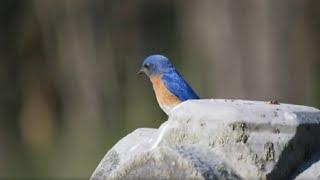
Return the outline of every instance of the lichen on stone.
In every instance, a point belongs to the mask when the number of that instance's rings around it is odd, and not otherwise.
[[[172,143],[178,143],[182,144],[187,143],[191,143],[191,144],[197,141],[198,140],[198,136],[194,133],[191,133],[187,131],[183,128],[176,128],[178,129],[173,129],[169,131],[166,135],[168,141]]]
[[[272,142],[268,141],[268,142],[264,144],[264,160],[269,161],[274,161],[275,159],[275,153],[274,146]]]
[[[246,123],[242,122],[236,122],[231,124],[230,125],[230,126],[235,133],[235,140],[237,143],[242,142],[242,143],[246,143],[249,137],[249,135],[247,133],[247,127]]]

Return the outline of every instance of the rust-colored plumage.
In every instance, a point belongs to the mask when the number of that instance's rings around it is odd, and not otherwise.
[[[159,75],[155,75],[150,77],[151,83],[152,81],[153,88],[155,92],[157,100],[158,101],[160,105],[169,106],[173,106],[177,105],[182,102],[175,96],[170,92],[168,90],[165,86],[161,80],[161,76]]]

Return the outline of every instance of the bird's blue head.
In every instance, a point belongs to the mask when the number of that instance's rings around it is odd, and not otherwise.
[[[150,76],[157,75],[161,75],[164,73],[166,73],[174,71],[174,68],[169,59],[164,56],[160,55],[152,55],[148,57],[143,61],[140,71],[139,70],[138,74],[145,74],[150,77]]]

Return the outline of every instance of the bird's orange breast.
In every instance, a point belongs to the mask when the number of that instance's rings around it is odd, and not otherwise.
[[[166,87],[162,82],[161,80],[161,76],[159,75],[155,76],[151,76],[150,79],[152,83],[155,93],[157,100],[160,105],[171,106],[177,105],[181,103],[181,101],[175,96],[170,92],[169,91]]]

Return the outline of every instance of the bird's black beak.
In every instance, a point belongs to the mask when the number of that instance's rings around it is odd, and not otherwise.
[[[146,74],[145,72],[145,68],[142,68],[136,73],[137,75]]]

